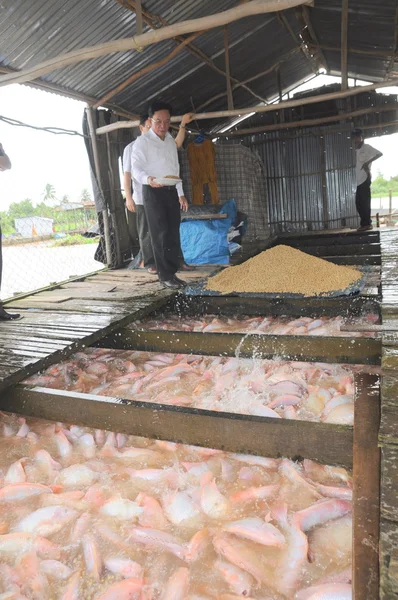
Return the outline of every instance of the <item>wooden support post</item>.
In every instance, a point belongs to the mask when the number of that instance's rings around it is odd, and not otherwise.
[[[380,419],[380,401],[379,380],[378,376],[367,374],[360,374],[355,376],[356,387],[358,391],[355,404],[354,427],[353,472],[353,600],[379,600],[379,530],[380,508],[380,450],[378,446],[378,435]]]
[[[99,157],[97,136],[96,135],[96,129],[94,123],[94,117],[93,110],[89,105],[86,109],[90,134],[93,153],[95,171],[95,175],[100,193],[103,194],[101,183],[101,174]],[[106,259],[108,268],[111,265],[112,259],[110,229],[109,217],[107,207],[102,212],[104,231],[104,235],[106,254]]]
[[[225,26],[224,31],[224,38],[225,60],[226,86],[227,86],[227,98],[228,110],[234,110],[232,89],[230,71],[229,46],[228,26]]]
[[[347,45],[348,37],[348,0],[342,0],[342,8],[341,31],[341,87],[342,91],[348,90],[348,43]]]
[[[392,226],[392,191],[393,190],[389,189],[389,215],[388,220],[389,218],[389,225]]]
[[[328,199],[327,181],[326,172],[326,156],[325,139],[323,135],[319,135],[320,161],[320,168],[322,191],[322,207],[324,227],[327,230],[329,226]]]
[[[143,22],[142,7],[141,0],[136,0],[135,4],[136,20],[136,31],[137,35],[141,35],[143,32]]]
[[[279,103],[282,103],[283,99],[283,93],[282,88],[281,77],[280,66],[278,66],[276,70],[277,87],[278,91],[279,99]],[[279,114],[280,119],[280,123],[284,123],[285,119],[284,118],[284,108],[280,109],[280,116]]]

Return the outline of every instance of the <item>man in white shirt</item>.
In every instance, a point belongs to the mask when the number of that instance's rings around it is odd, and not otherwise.
[[[124,186],[126,201],[126,206],[129,211],[136,213],[138,234],[141,256],[142,260],[139,266],[144,267],[152,274],[156,274],[156,269],[151,240],[143,204],[143,198],[142,185],[132,178],[132,153],[134,141],[127,145],[124,151],[123,156]],[[186,125],[191,122],[194,117],[194,113],[188,113],[183,116],[175,142],[178,149],[182,147],[185,137]],[[140,115],[140,123],[139,127],[141,134],[147,133],[151,127],[151,120],[148,116],[148,112]],[[180,253],[180,270],[193,270],[193,268],[188,266],[184,261],[181,250]]]
[[[371,218],[371,172],[370,167],[371,163],[381,157],[382,153],[371,146],[364,143],[362,132],[360,129],[354,129],[351,134],[352,139],[356,150],[356,181],[357,185],[356,196],[356,208],[360,218],[360,226],[357,231],[366,231],[372,229]]]
[[[180,209],[187,211],[188,203],[184,195],[181,181],[175,185],[166,186],[156,183],[156,178],[170,176],[179,178],[180,169],[176,144],[169,131],[172,108],[168,104],[161,102],[154,102],[150,107],[148,112],[151,119],[151,129],[134,143],[132,155],[132,167],[133,179],[143,186],[143,203],[149,229],[158,277],[165,287],[172,289],[177,289],[187,285],[176,276],[180,261]]]
[[[11,166],[11,162],[8,156],[5,152],[3,148],[2,144],[0,144],[0,171],[10,170]],[[0,304],[0,322],[3,321],[14,320],[20,318],[20,314],[12,314],[5,311],[4,307]],[[1,287],[2,267],[2,248],[1,243],[2,239],[1,222],[0,224],[0,285]]]

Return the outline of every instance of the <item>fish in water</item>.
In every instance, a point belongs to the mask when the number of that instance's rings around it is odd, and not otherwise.
[[[279,600],[346,600],[351,597],[351,475],[344,469],[326,466],[307,460],[302,464],[288,460],[238,454],[68,425],[27,419],[25,424],[37,437],[35,447],[9,444],[8,432],[17,432],[21,425],[16,415],[4,413],[0,417],[0,473],[25,481],[16,483],[0,480],[0,598],[20,600],[168,600],[249,598],[256,600],[275,598]],[[167,355],[156,360],[169,368],[172,363]],[[230,365],[221,359],[213,368],[222,368]],[[281,370],[273,372],[273,377],[283,382]],[[139,368],[139,355],[129,361]],[[61,442],[55,435],[62,431]],[[98,348],[96,358],[103,356]],[[289,376],[298,379],[293,371]]]

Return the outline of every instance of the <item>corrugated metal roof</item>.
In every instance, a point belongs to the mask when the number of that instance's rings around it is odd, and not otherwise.
[[[130,36],[135,33],[135,14],[113,0],[0,0],[0,66],[19,70],[72,50]],[[212,97],[225,92],[225,78],[184,49],[168,64],[149,73],[112,98],[112,103],[130,112],[142,112],[150,99],[159,96],[171,102],[178,113],[192,109],[191,98],[196,108]],[[143,52],[122,52],[79,63],[57,70],[43,78],[46,82],[98,99],[122,82],[131,74],[167,56],[177,46],[175,41],[169,40],[145,48]],[[273,13],[244,19],[229,25],[231,75],[240,80],[247,79],[275,64],[285,54],[298,44]],[[397,0],[350,0],[348,46],[356,49],[392,52],[394,45],[394,26]],[[144,0],[143,5],[146,11],[161,16],[170,23],[197,18],[237,6],[238,0]],[[314,7],[309,9],[311,21],[316,34],[322,45],[335,48],[340,47],[341,23],[341,0],[316,0]],[[348,71],[354,76],[375,80],[383,79],[387,73],[389,58],[348,53]],[[314,62],[299,51],[281,65],[281,80],[285,91],[313,73]],[[219,28],[207,32],[194,41],[195,46],[213,60],[217,67],[224,70],[224,51],[223,30]],[[270,99],[277,95],[277,82],[274,71],[248,84],[258,97]],[[235,107],[244,107],[256,104],[260,101],[240,86],[234,92]],[[323,50],[331,71],[340,71],[340,52],[335,50]],[[302,23],[297,19],[295,9],[283,12],[296,36],[302,31]],[[206,106],[206,111],[226,108],[225,94]]]

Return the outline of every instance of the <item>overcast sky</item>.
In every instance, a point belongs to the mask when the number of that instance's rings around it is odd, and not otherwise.
[[[83,138],[64,135],[55,135],[22,127],[11,126],[0,120],[0,140],[12,162],[12,170],[0,174],[0,210],[6,210],[11,202],[18,202],[29,197],[35,204],[41,201],[45,185],[49,183],[54,186],[59,199],[68,194],[71,201],[78,201],[82,190],[87,187],[92,194],[87,157]],[[85,103],[17,84],[0,88],[0,115],[18,120],[31,125],[60,127],[80,131]],[[397,156],[398,133],[380,138],[372,138],[369,142],[385,154],[375,165],[375,173],[379,170],[388,178],[398,173]],[[301,89],[307,89],[330,83],[338,79],[320,75],[318,78],[304,85]]]

